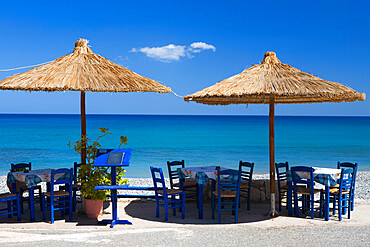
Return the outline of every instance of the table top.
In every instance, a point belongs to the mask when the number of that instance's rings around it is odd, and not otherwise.
[[[52,169],[39,169],[35,170],[31,170],[28,172],[21,171],[17,172],[9,172],[7,176],[7,183],[25,182],[29,188],[37,185],[38,183],[43,182],[50,182],[51,180],[51,173]],[[65,179],[65,175],[69,175],[70,174],[60,173],[59,174],[55,174],[55,179],[57,180],[61,178]]]
[[[116,149],[110,150],[112,149],[107,149],[108,152],[97,157],[95,159],[93,166],[98,167],[114,167],[129,166],[132,152],[132,149]],[[109,155],[111,153],[122,153],[120,152],[124,153],[123,159],[121,164],[107,164]]]
[[[206,166],[202,167],[192,167],[180,168],[179,177],[183,178],[187,177],[192,179],[196,179],[198,183],[203,184],[204,184],[209,180],[214,179],[212,180],[217,180],[217,172],[216,167],[218,166]],[[232,169],[223,167],[219,167],[221,171],[228,170],[234,170]]]
[[[313,172],[314,177],[314,181],[324,185],[327,186],[334,186],[338,183],[338,179],[340,179],[341,173],[341,169],[315,167],[311,167],[314,168],[314,174]],[[307,172],[296,172],[296,175],[300,177],[300,178],[304,178],[309,179],[311,175]]]

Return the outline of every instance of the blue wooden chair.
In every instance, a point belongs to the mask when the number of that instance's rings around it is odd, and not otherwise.
[[[315,185],[313,173],[315,168],[310,167],[298,166],[291,168],[293,184],[294,204],[295,214],[298,218],[299,212],[298,201],[302,201],[302,212],[303,214],[306,210],[310,210],[311,214],[311,219],[313,219],[315,210],[314,205],[315,202],[319,202],[320,204],[319,210],[320,214],[320,218],[322,216],[323,196],[323,190],[315,189],[314,186]],[[302,172],[310,174],[308,179],[302,179],[295,174],[298,172]],[[320,201],[315,201],[314,195],[320,192]],[[298,185],[305,185],[308,187],[302,187]]]
[[[187,198],[197,198],[197,190],[198,188],[197,181],[193,179],[184,179],[180,184],[178,170],[180,168],[185,168],[185,164],[183,159],[182,161],[167,161],[167,165],[168,169],[170,184],[170,188],[173,189],[179,188],[182,190],[185,190],[187,194]],[[183,188],[181,188],[181,184]]]
[[[156,204],[156,217],[159,218],[159,207],[164,207],[165,211],[165,221],[168,221],[168,209],[173,209],[173,215],[176,216],[176,208],[181,208],[182,214],[182,219],[186,218],[185,217],[185,206],[186,192],[182,190],[176,189],[166,189],[165,181],[162,169],[150,166],[150,168],[153,180],[155,192]]]
[[[72,216],[73,202],[72,195],[73,173],[73,168],[68,169],[64,168],[60,169],[52,170],[51,173],[50,192],[42,193],[43,207],[43,220],[47,221],[46,220],[46,211],[49,210],[51,217],[51,223],[54,223],[54,211],[61,210],[62,217],[64,217],[65,210],[68,209],[69,213],[69,220],[72,220]],[[62,190],[56,191],[54,189],[54,185],[58,185],[61,184],[65,186],[66,190]],[[55,174],[64,174],[59,179],[55,179]]]
[[[333,203],[333,215],[337,214],[336,213],[336,205],[338,205],[338,209],[339,221],[343,220],[342,219],[342,215],[343,211],[344,208],[348,209],[348,219],[350,219],[351,206],[352,202],[352,190],[354,181],[353,176],[353,170],[351,169],[342,169],[340,180],[338,188],[331,188],[329,191],[330,198]]]
[[[78,172],[81,165],[81,163],[74,162],[73,171],[73,184],[72,188],[73,198],[73,210],[75,213],[77,202],[77,195],[80,190],[81,192],[81,184],[79,184],[77,180],[78,176]],[[65,186],[60,186],[59,188],[63,190],[67,189],[66,188]]]
[[[24,211],[23,205],[24,201],[29,201],[29,196],[24,195],[24,192],[29,192],[29,188],[27,187],[26,183],[22,182],[17,182],[16,185],[16,191],[11,190],[10,188],[11,193],[15,193],[20,195],[20,205],[21,215],[22,213],[23,215]],[[18,163],[16,164],[12,163],[11,166],[11,172],[25,171],[26,170],[30,171],[31,169],[31,162],[27,163]],[[42,188],[41,185],[37,185],[35,186],[34,187],[35,195],[35,199],[39,199],[40,204],[40,208],[42,208],[42,200],[41,196],[42,192]]]
[[[240,196],[241,198],[245,198],[247,203],[247,210],[250,210],[250,200],[251,186],[252,178],[254,167],[254,163],[244,162],[240,161],[239,164],[239,171],[241,175],[240,192]],[[240,199],[239,198],[240,202],[245,202]]]
[[[352,192],[351,199],[351,211],[355,210],[354,209],[354,201],[355,187],[356,177],[358,165],[357,163],[343,162],[338,162],[337,164],[337,168],[340,169],[351,169],[353,182]],[[339,183],[338,185],[330,188],[337,188],[339,187]]]
[[[212,219],[216,218],[215,217],[216,204],[217,204],[218,218],[218,223],[221,223],[221,214],[222,210],[232,210],[233,215],[235,215],[235,223],[238,223],[238,215],[240,192],[241,174],[241,170],[237,171],[237,174],[235,174],[235,170],[217,170],[217,186],[216,190],[212,192],[212,199],[211,203],[212,211]]]
[[[288,189],[287,180],[287,171],[289,171],[289,166],[288,162],[284,162],[286,163],[275,163],[276,172],[277,176],[278,185],[279,201],[279,211],[281,211],[282,205],[282,201],[283,199],[287,200],[287,193]],[[285,206],[288,207],[288,205]]]
[[[20,221],[21,219],[20,202],[20,198],[19,194],[7,193],[2,193],[4,194],[0,194],[0,203],[3,202],[7,202],[7,207],[5,208],[1,208],[0,211],[0,216],[8,215],[9,218],[11,218],[13,214],[17,214],[17,220]]]

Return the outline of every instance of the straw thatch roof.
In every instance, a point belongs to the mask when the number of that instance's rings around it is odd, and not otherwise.
[[[341,101],[351,102],[359,100],[364,101],[366,97],[364,93],[359,93],[350,88],[338,83],[324,80],[311,74],[305,73],[287,64],[281,63],[274,52],[267,52],[262,63],[254,66],[236,75],[219,82],[214,85],[184,97],[184,101],[194,101],[205,104],[214,105],[243,104],[269,104],[271,99],[276,103],[307,103],[330,102],[343,102]]]
[[[99,55],[93,53],[91,49],[87,46],[88,41],[84,39],[79,39],[75,44],[75,48],[73,53],[66,55],[49,63],[20,74],[7,78],[0,83],[0,89],[5,90],[49,91],[83,91],[106,92],[148,92],[167,93],[171,92],[171,88],[161,85],[160,83],[137,74],[123,67],[118,65]]]

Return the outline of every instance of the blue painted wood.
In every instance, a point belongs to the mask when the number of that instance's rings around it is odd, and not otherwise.
[[[288,162],[284,162],[286,163],[275,163],[276,172],[277,176],[278,186],[279,206],[279,211],[281,211],[282,205],[282,199],[283,199],[288,196],[287,189],[282,188],[281,185],[283,182],[287,183],[287,171],[289,171],[289,166]],[[288,203],[286,206],[287,206],[288,209]]]
[[[0,217],[1,216],[9,215],[8,216],[10,219],[14,213],[15,214],[17,215],[17,220],[19,221],[21,220],[20,201],[20,196],[17,194],[13,195],[15,196],[0,198],[0,202],[7,202],[7,207],[3,209],[0,209],[0,212],[4,211],[7,211],[3,213],[0,213]],[[11,202],[15,202],[14,203],[12,206]]]
[[[156,204],[156,217],[159,217],[159,207],[164,207],[165,211],[165,221],[168,221],[168,210],[172,208],[174,217],[176,214],[176,209],[181,207],[182,215],[182,219],[186,218],[185,217],[185,205],[186,191],[180,190],[176,193],[171,193],[171,195],[168,194],[162,169],[150,166],[155,192]],[[161,190],[161,192],[158,191]]]
[[[12,186],[12,193],[19,193],[20,197],[20,206],[21,214],[23,214],[24,210],[23,205],[25,201],[29,201],[30,199],[30,195],[29,188],[25,186],[16,186],[16,187],[14,190]],[[28,170],[32,170],[32,166],[31,162],[27,163],[18,163],[16,164],[12,163],[11,166],[11,172],[23,171]],[[41,185],[36,185],[38,186],[34,186],[34,191],[35,189],[38,193],[37,194],[38,196],[37,198],[39,201],[42,208],[42,203],[41,196],[42,190]],[[24,195],[24,192],[28,192],[28,196]],[[31,209],[31,202],[29,202],[29,205]]]
[[[294,200],[294,204],[295,214],[298,218],[299,212],[298,201],[302,201],[302,212],[304,212],[308,208],[311,212],[311,217],[313,220],[314,216],[314,210],[315,212],[314,205],[315,202],[314,197],[314,185],[315,185],[313,173],[314,172],[314,168],[310,167],[298,166],[291,168],[292,178],[293,182]],[[308,196],[304,195],[300,196],[298,196],[298,185],[306,185],[308,189],[309,187],[310,189],[310,195]],[[308,179],[302,179],[295,175],[296,172],[305,172],[310,174],[310,178]],[[320,214],[321,216],[322,202],[322,195],[320,195]]]
[[[185,178],[180,179],[179,173],[179,169],[184,168],[185,168],[185,164],[184,160],[180,160],[182,161],[167,161],[167,165],[169,176],[170,184],[170,188],[172,189],[176,189],[174,185],[177,182],[174,180],[178,180],[179,188],[181,190],[187,191],[187,198],[192,198],[197,199],[197,207],[199,207],[198,192],[198,187],[197,184],[184,187]],[[190,190],[188,190],[192,188],[197,188],[195,191]]]
[[[49,210],[50,214],[51,223],[54,224],[54,211],[61,210],[63,218],[65,212],[68,208],[69,220],[72,220],[73,214],[73,196],[72,192],[73,178],[73,168],[62,168],[60,169],[51,170],[50,192],[50,196],[46,195],[46,193],[42,193],[43,207],[43,220],[46,221],[46,211]],[[67,190],[68,195],[59,196],[55,196],[54,186],[59,184],[63,184],[66,192]],[[56,180],[55,177],[56,174],[67,174],[62,177]]]
[[[241,182],[247,183],[249,187],[245,188],[240,188],[240,197],[242,198],[246,198],[247,206],[247,210],[250,210],[250,201],[251,185],[254,167],[254,163],[240,161],[239,164],[239,171],[241,175]]]
[[[111,224],[111,229],[117,224],[127,224],[131,225],[132,223],[126,220],[118,220],[117,203],[117,189],[125,189],[129,185],[117,185],[116,178],[117,173],[116,168],[123,166],[129,166],[131,156],[132,152],[132,149],[100,149],[94,163],[94,166],[99,167],[111,167],[111,185],[100,185],[95,187],[94,190],[111,190],[112,215],[112,220],[104,220],[98,224]],[[123,153],[124,153],[122,164],[107,164],[109,153]]]
[[[216,218],[215,217],[216,204],[217,204],[218,218],[218,223],[221,223],[221,214],[222,210],[231,210],[233,215],[235,215],[235,223],[239,223],[238,222],[239,200],[240,196],[241,170],[237,171],[229,169],[230,170],[217,170],[217,194],[214,192],[212,192],[211,204],[212,210],[212,219]],[[221,197],[222,193],[227,191],[235,192],[235,197],[231,198],[223,198],[227,200],[225,200]],[[239,174],[235,177],[235,173]],[[232,178],[227,178],[228,175]],[[222,179],[221,177],[227,177]],[[217,196],[217,200],[215,200]]]
[[[96,158],[94,163],[93,166],[100,167],[114,167],[129,166],[130,162],[131,155],[132,153],[132,149],[114,149],[110,151],[97,157]],[[123,152],[124,154],[122,164],[107,164],[109,153],[120,153]]]
[[[355,210],[354,209],[354,201],[355,189],[356,177],[357,173],[358,165],[357,163],[343,162],[338,162],[337,164],[337,168],[340,169],[352,169],[353,186],[352,188],[351,205],[351,211]],[[344,213],[345,215],[345,212]]]
[[[336,205],[338,205],[338,209],[339,221],[343,220],[342,219],[342,214],[346,214],[348,210],[348,218],[350,219],[351,206],[352,202],[352,191],[353,187],[354,179],[353,169],[342,169],[339,185],[338,192],[338,194],[333,193],[329,193],[330,198],[333,203],[333,215],[337,214],[336,213]],[[344,192],[346,192],[349,194],[344,194]],[[342,209],[348,209],[345,211]]]

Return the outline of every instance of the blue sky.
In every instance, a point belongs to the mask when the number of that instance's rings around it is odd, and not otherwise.
[[[73,51],[75,41],[81,37],[89,40],[93,51],[142,75],[166,84],[180,95],[190,94],[240,72],[252,64],[261,62],[266,51],[275,51],[282,62],[325,79],[342,83],[360,92],[370,93],[369,72],[370,42],[369,29],[370,1],[177,1],[56,1],[0,1],[0,70],[41,63],[55,59]],[[182,99],[172,95],[133,93],[87,93],[87,113],[142,114],[215,114],[268,115],[268,107],[264,105],[209,106],[193,103],[185,103]],[[79,94],[75,92],[53,93],[0,91],[0,113],[79,113]],[[353,115],[370,116],[370,102],[366,102],[289,105],[277,105],[276,110],[278,115]],[[0,72],[0,80],[14,73]]]

